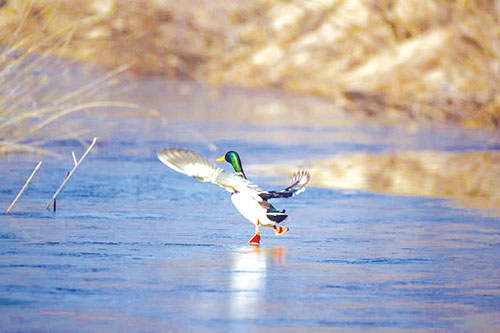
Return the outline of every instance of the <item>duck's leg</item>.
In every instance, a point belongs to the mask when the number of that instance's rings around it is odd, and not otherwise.
[[[288,232],[289,230],[289,228],[288,227],[284,227],[280,226],[281,227],[277,227],[275,226],[277,225],[273,226],[273,228],[275,232],[276,235],[282,235]]]
[[[259,227],[260,223],[258,220],[255,227],[255,235],[247,242],[250,243],[254,243],[259,244],[260,242],[260,232]]]

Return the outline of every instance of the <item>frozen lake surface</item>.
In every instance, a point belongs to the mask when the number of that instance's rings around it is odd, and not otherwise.
[[[310,188],[296,198],[276,201],[276,206],[287,210],[291,218],[284,224],[291,228],[288,234],[278,237],[270,229],[264,229],[261,247],[252,247],[246,243],[253,233],[253,226],[235,210],[226,191],[214,185],[200,183],[166,168],[155,157],[155,149],[173,142],[150,142],[150,146],[101,144],[81,165],[60,195],[56,214],[43,208],[72,165],[72,160],[47,160],[10,215],[1,214],[0,251],[0,326],[7,331],[97,331],[234,330],[238,331],[261,330],[301,331],[317,328],[337,328],[342,330],[417,328],[423,331],[449,329],[478,331],[498,328],[500,323],[500,226],[498,218],[482,216],[480,211],[453,208],[444,199],[383,195],[364,192]],[[37,161],[31,156],[14,156],[2,159],[0,199],[6,209]],[[241,141],[233,144],[247,151],[244,155],[259,155],[261,144]],[[286,158],[287,148],[272,147],[262,155],[269,160]],[[200,145],[190,146],[215,159],[227,147],[226,142],[214,142],[222,151],[212,152]],[[267,180],[248,173],[247,175],[265,186]],[[65,149],[83,150],[69,142]]]
[[[274,201],[277,208],[287,210],[291,218],[283,224],[291,229],[285,236],[277,236],[269,229],[264,229],[260,247],[246,245],[254,227],[233,208],[227,191],[214,185],[201,183],[166,168],[156,157],[156,150],[165,146],[187,147],[213,160],[229,150],[240,151],[244,164],[295,162],[346,152],[379,152],[410,149],[431,149],[455,151],[499,148],[477,136],[459,131],[423,131],[411,134],[399,129],[371,127],[319,127],[295,120],[296,125],[265,126],[249,123],[232,112],[251,112],[232,107],[247,104],[246,98],[256,105],[276,109],[307,105],[307,101],[294,100],[283,107],[270,96],[239,95],[230,90],[229,95],[237,97],[216,105],[211,96],[170,99],[163,105],[151,105],[169,114],[167,125],[153,119],[122,118],[123,126],[98,133],[101,139],[58,196],[56,213],[45,210],[45,205],[73,165],[70,154],[73,149],[79,157],[85,148],[73,141],[50,142],[48,147],[65,156],[63,161],[45,156],[43,165],[11,214],[0,213],[0,326],[3,331],[107,331],[307,331],[323,329],[344,331],[377,330],[382,332],[412,329],[419,331],[491,331],[500,327],[500,218],[487,216],[482,211],[456,208],[445,199],[386,195],[366,192],[309,188],[297,198]],[[0,156],[0,209],[5,211],[38,161],[37,155]],[[276,189],[275,181],[287,184],[287,179],[262,177],[247,170],[247,176],[265,188]],[[184,111],[191,108],[200,113],[191,117]],[[145,89],[153,96],[144,100],[155,101],[156,92]],[[212,114],[219,106],[221,113]]]

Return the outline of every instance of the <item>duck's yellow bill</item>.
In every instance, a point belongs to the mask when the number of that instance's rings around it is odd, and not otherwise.
[[[219,158],[215,161],[221,162],[225,162],[225,156]]]

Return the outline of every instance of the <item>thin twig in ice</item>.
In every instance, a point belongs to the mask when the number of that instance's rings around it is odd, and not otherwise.
[[[31,175],[26,182],[16,197],[7,210],[7,213],[10,213],[16,203],[20,197],[21,195],[27,187],[30,182],[40,167],[42,163],[42,161],[39,161],[39,162],[33,171]]]
[[[49,209],[50,205],[55,202],[55,200],[57,196],[65,184],[79,165],[80,165],[83,160],[95,144],[97,140],[97,137],[94,137],[93,141],[77,163],[75,163],[75,165],[72,170],[68,173],[63,182],[55,193],[52,198],[47,205],[46,208]],[[55,209],[55,204],[54,207]]]

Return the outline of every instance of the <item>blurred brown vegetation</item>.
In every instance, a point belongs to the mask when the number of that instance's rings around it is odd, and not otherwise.
[[[72,31],[68,47],[56,47],[56,52],[67,57],[101,62],[113,68],[129,63],[139,73],[166,75],[170,78],[185,78],[219,84],[234,84],[247,86],[274,87],[331,97],[346,110],[392,120],[447,121],[466,126],[493,129],[500,128],[500,2],[483,0],[323,0],[295,1],[273,0],[248,1],[100,0],[36,1],[10,0],[1,9],[0,31],[2,44],[7,36],[18,36],[19,19],[24,21],[24,34],[37,41],[64,31]]]

